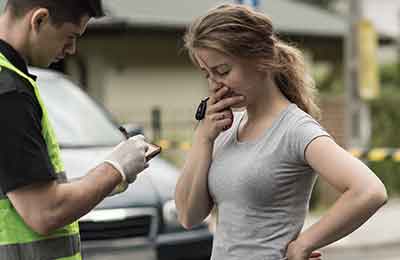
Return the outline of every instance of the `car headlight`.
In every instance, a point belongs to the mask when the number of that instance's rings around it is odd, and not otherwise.
[[[167,200],[163,205],[162,211],[163,215],[163,219],[165,224],[170,227],[176,227],[180,226],[179,220],[178,219],[178,215],[175,202],[174,200]]]

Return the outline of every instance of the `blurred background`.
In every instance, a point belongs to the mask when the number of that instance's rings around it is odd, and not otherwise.
[[[370,166],[387,187],[390,197],[388,205],[362,229],[326,249],[327,259],[384,259],[389,260],[400,259],[400,226],[397,222],[400,210],[398,197],[400,192],[400,85],[400,0],[250,0],[246,1],[190,0],[149,0],[143,1],[113,0],[104,2],[108,16],[90,23],[84,37],[79,40],[77,54],[51,67],[68,75],[86,92],[98,102],[104,105],[122,125],[129,123],[143,128],[144,134],[164,148],[162,156],[180,167],[190,146],[193,131],[195,127],[194,112],[200,100],[207,95],[207,82],[190,62],[186,53],[182,51],[182,37],[189,23],[195,18],[220,3],[232,2],[246,4],[271,17],[277,33],[280,37],[303,50],[308,64],[320,93],[320,103],[322,110],[322,124],[335,138],[340,145]],[[332,203],[337,197],[337,193],[328,185],[319,181],[313,195],[311,206],[312,211],[305,225],[313,223]]]
[[[196,122],[193,115],[200,99],[207,95],[207,82],[191,63],[182,48],[182,36],[189,23],[207,10],[222,2],[238,2],[249,5],[270,16],[279,36],[303,50],[320,93],[320,103],[323,115],[322,123],[336,139],[338,143],[372,167],[385,183],[392,197],[400,190],[399,166],[400,154],[400,136],[396,134],[400,128],[400,112],[398,108],[400,101],[400,82],[399,51],[400,1],[394,0],[342,0],[269,0],[223,1],[210,0],[194,1],[158,1],[154,0],[140,1],[113,0],[104,2],[109,17],[91,22],[86,35],[78,42],[78,54],[53,67],[71,76],[87,93],[104,106],[122,123],[133,123],[143,128],[146,135],[164,147],[164,155],[180,166],[189,147]],[[329,203],[332,199],[330,192],[320,192],[313,202]]]

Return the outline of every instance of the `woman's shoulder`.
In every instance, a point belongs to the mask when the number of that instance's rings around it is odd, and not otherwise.
[[[289,118],[288,119],[289,123],[288,132],[287,130],[286,140],[290,148],[291,154],[295,156],[294,158],[299,159],[303,162],[305,162],[304,154],[307,146],[314,140],[318,137],[325,136],[332,138],[332,137],[324,127],[315,119],[313,117],[296,106],[291,109]]]
[[[320,127],[322,127],[318,121],[312,117],[312,116],[301,109],[295,104],[291,104],[290,107],[291,105],[289,112],[288,123],[290,123],[292,129],[302,125],[307,124],[314,125]]]
[[[287,117],[288,130],[287,134],[293,139],[303,138],[304,136],[313,135],[325,135],[330,136],[327,130],[315,119],[312,116],[305,112],[295,105],[292,105],[288,118]]]

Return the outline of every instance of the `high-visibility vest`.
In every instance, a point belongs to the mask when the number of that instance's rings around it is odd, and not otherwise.
[[[0,189],[0,259],[15,260],[81,260],[79,228],[77,221],[57,230],[50,235],[42,236],[31,229],[23,220],[12,205],[7,197]],[[42,135],[46,143],[50,160],[53,167],[59,179],[65,179],[64,167],[61,159],[59,146],[55,137],[54,131],[49,121],[48,114],[39,93],[39,90],[36,82],[9,62],[5,56],[0,53],[0,70],[6,68],[16,73],[23,78],[29,81],[33,88],[36,97],[42,110],[42,118],[41,122],[42,128]]]

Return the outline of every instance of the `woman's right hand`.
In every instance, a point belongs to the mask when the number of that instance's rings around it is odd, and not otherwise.
[[[224,98],[229,91],[229,87],[223,86],[212,93],[212,94],[207,102],[207,107],[205,117],[201,121],[198,128],[199,134],[209,142],[213,142],[216,138],[221,132],[230,128],[233,122],[233,114],[231,110],[232,106],[241,102],[244,100],[244,96],[233,96]]]

